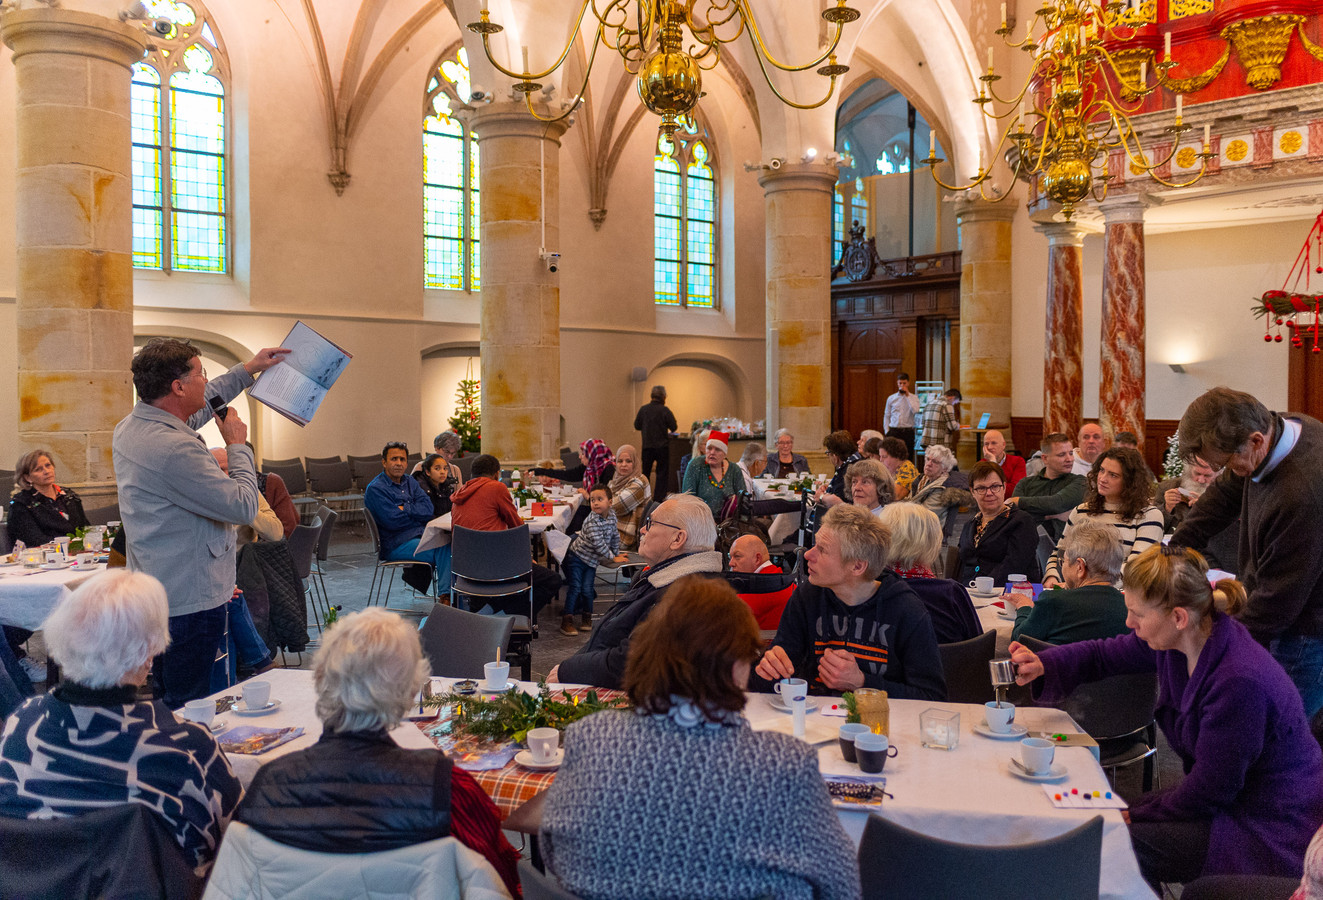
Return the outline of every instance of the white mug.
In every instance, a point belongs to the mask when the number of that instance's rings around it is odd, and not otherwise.
[[[210,726],[215,715],[216,705],[214,700],[207,698],[189,701],[185,704],[183,712],[184,718],[206,727]]]
[[[779,680],[774,686],[775,691],[781,696],[782,702],[788,706],[795,701],[804,700],[807,695],[807,683],[805,679],[795,678],[788,678]]]
[[[1052,741],[1041,738],[1024,738],[1020,744],[1020,751],[1021,761],[1027,771],[1035,775],[1049,773],[1054,757],[1055,745]]]
[[[97,554],[94,552],[81,552],[76,555],[77,564],[81,567],[95,565]]]
[[[62,551],[58,550],[47,551],[45,555],[46,563],[52,565],[63,565],[68,561],[66,556]]]
[[[529,730],[526,737],[530,753],[535,763],[549,763],[554,760],[559,745],[560,733],[557,729],[549,727],[542,727]]]
[[[270,700],[271,684],[266,681],[251,681],[243,683],[242,696],[245,707],[249,710],[265,709],[269,704]]]
[[[985,594],[989,593],[993,590],[994,580],[991,576],[980,576],[969,582],[969,586],[975,589],[977,592]]]
[[[510,666],[508,662],[501,662],[490,662],[484,665],[485,681],[485,689],[489,691],[501,691],[507,687]]]
[[[1005,734],[1011,731],[1015,715],[1015,705],[1008,702],[1000,703],[996,701],[990,701],[985,704],[985,719],[989,730],[995,733]]]

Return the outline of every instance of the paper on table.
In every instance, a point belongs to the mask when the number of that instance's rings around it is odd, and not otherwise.
[[[801,739],[807,743],[815,745],[832,741],[837,738],[838,728],[837,724],[823,722],[820,717],[811,714],[806,717],[805,728],[805,734]],[[775,718],[770,718],[751,723],[752,729],[756,731],[773,731],[793,736],[793,717],[782,715]]]
[[[1061,808],[1125,809],[1129,806],[1120,796],[1112,792],[1093,791],[1073,788],[1068,783],[1063,785],[1042,785],[1044,792],[1054,807]]]
[[[549,554],[559,563],[563,562],[569,546],[572,541],[572,537],[556,530],[550,529],[543,533]]]

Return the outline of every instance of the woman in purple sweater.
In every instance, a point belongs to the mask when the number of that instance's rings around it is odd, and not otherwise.
[[[1299,694],[1283,670],[1234,617],[1244,606],[1247,596],[1241,583],[1225,579],[1210,589],[1204,558],[1193,550],[1155,546],[1130,560],[1123,576],[1130,634],[1104,640],[1079,642],[1046,650],[1039,657],[1015,641],[1010,647],[1020,684],[1034,683],[1035,698],[1047,703],[1059,702],[1079,684],[1118,674],[1156,672],[1160,683],[1156,720],[1183,764],[1186,777],[1173,788],[1145,795],[1130,805],[1127,816],[1133,845],[1144,877],[1152,884],[1190,881],[1202,874],[1300,875],[1306,846],[1323,821],[1323,755],[1308,726]]]

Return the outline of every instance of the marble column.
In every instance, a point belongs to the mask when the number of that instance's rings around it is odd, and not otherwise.
[[[1010,425],[1012,379],[1009,361],[1012,341],[1011,305],[1012,301],[1011,268],[1012,225],[1016,204],[1010,201],[992,202],[966,196],[956,201],[956,214],[961,236],[961,271],[959,342],[959,388],[964,396],[960,409],[966,421],[978,422],[984,412],[990,413],[990,423],[995,426]],[[973,462],[972,449],[970,457],[965,466]]]
[[[133,353],[132,210],[131,191],[130,66],[142,58],[146,38],[139,28],[91,13],[42,6],[6,12],[0,19],[0,37],[11,49],[15,72],[17,161],[15,183],[18,434],[22,445],[51,451],[62,483],[78,485],[87,497],[113,493],[112,430],[133,404],[129,365]]]
[[[1036,230],[1046,235],[1049,242],[1044,375],[1043,434],[1061,432],[1075,437],[1082,422],[1082,348],[1083,344],[1082,253],[1083,231],[1072,222],[1051,222],[1035,226]]]
[[[765,170],[758,180],[766,195],[766,321],[769,334],[767,353],[768,429],[784,427],[797,436],[797,444],[814,449],[831,428],[830,341],[830,281],[833,189],[838,174],[834,166],[790,163],[777,170]]]
[[[1146,409],[1145,370],[1145,255],[1143,220],[1146,197],[1132,195],[1107,200],[1100,204],[1105,224],[1102,318],[1101,373],[1099,393],[1099,423],[1109,438],[1122,431],[1134,432],[1142,447],[1145,437]]]
[[[559,139],[568,127],[564,122],[544,123],[531,117],[522,103],[495,103],[473,112],[470,123],[477,135],[482,162],[480,179],[481,301],[480,327],[482,450],[500,458],[503,465],[526,464],[552,455],[559,438],[561,405],[559,275],[550,273],[539,255],[539,247],[559,253]]]

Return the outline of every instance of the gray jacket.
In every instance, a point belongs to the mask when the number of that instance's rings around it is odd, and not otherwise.
[[[155,576],[165,586],[171,617],[208,610],[227,602],[233,591],[236,574],[236,525],[251,523],[258,511],[259,493],[252,452],[242,444],[227,446],[229,476],[223,473],[196,431],[214,416],[207,405],[186,422],[141,400],[115,428],[112,446],[121,517],[127,538],[128,568]],[[254,381],[240,364],[207,385],[206,397],[218,396],[228,403]]]

